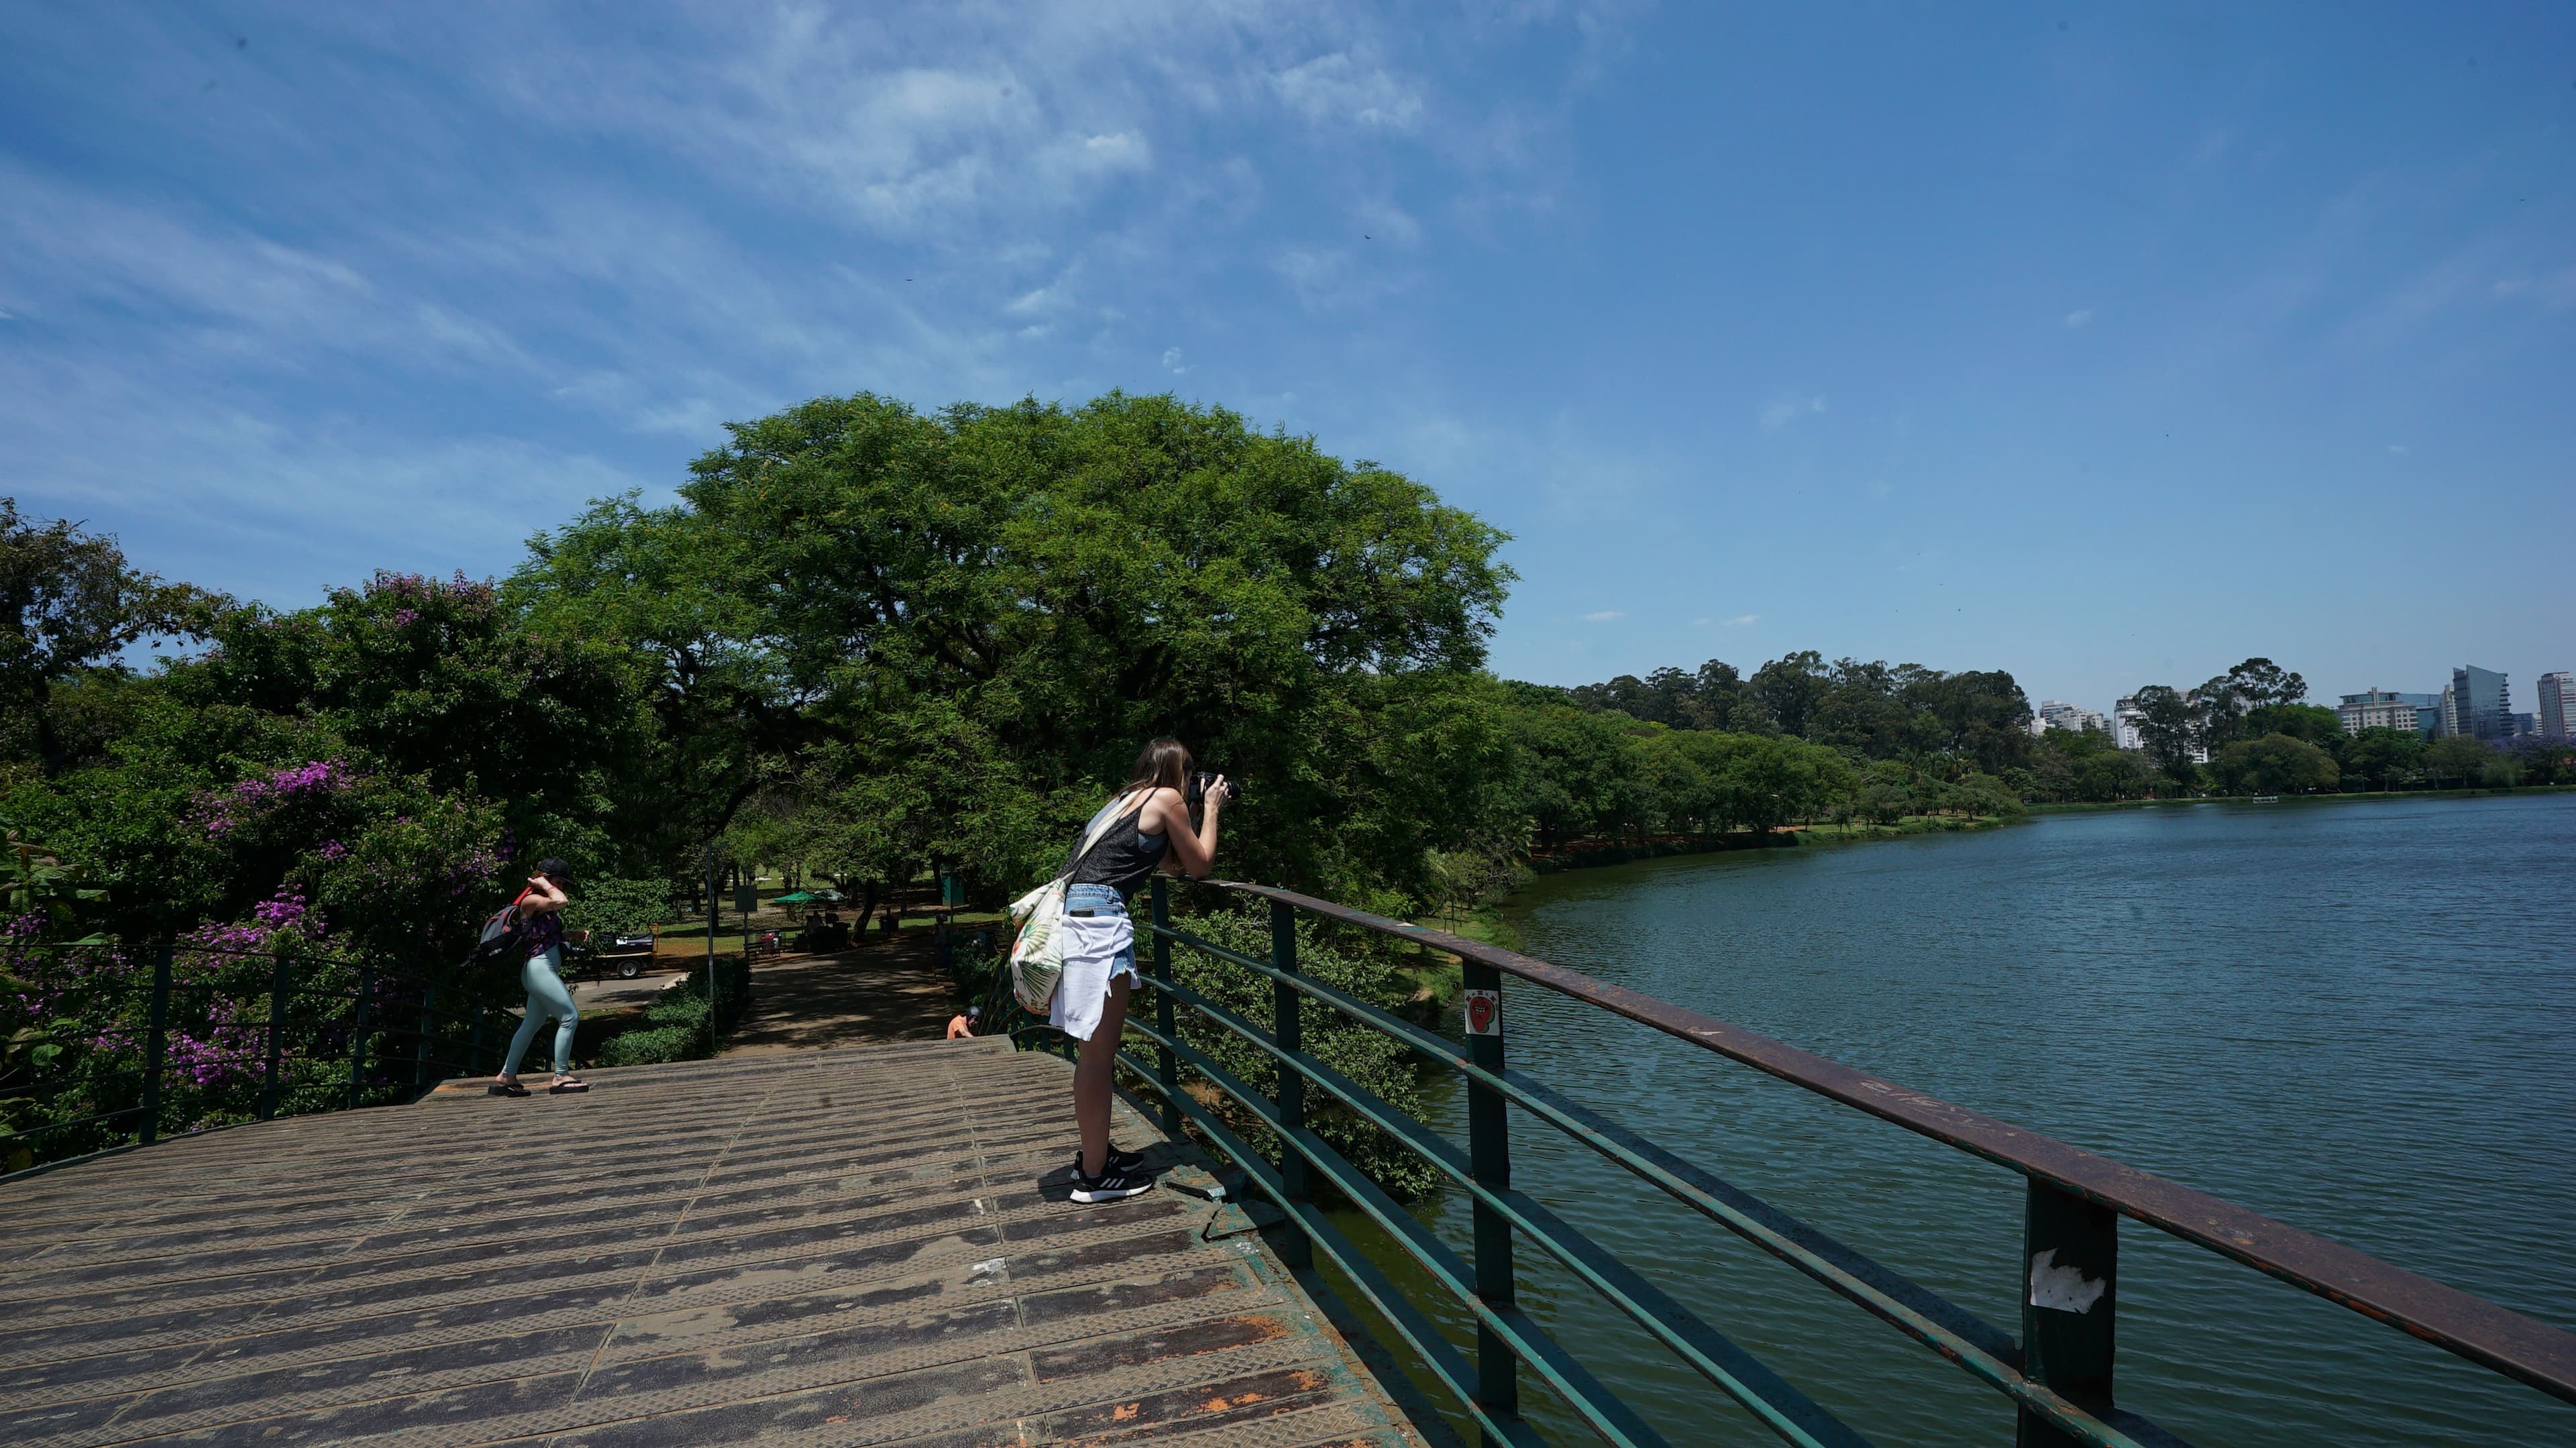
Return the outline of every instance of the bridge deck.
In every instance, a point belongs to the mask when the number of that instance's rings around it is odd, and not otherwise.
[[[1169,1189],[1104,1207],[1063,1200],[1071,1134],[1065,1063],[983,1041],[799,1052],[599,1073],[588,1097],[501,1100],[477,1095],[235,1128],[0,1186],[0,1443],[77,1446],[148,1442],[408,1445],[522,1442],[561,1448],[686,1448],[752,1441],[799,1445],[1185,1442],[1194,1445],[1413,1444],[1416,1438],[1305,1293],[1252,1236],[1202,1240],[1214,1207]],[[1121,1140],[1159,1135],[1121,1106]]]

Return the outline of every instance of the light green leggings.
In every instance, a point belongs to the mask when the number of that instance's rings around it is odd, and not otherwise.
[[[559,974],[560,948],[550,948],[541,954],[529,957],[523,969],[523,984],[528,992],[525,1015],[512,1040],[501,1074],[515,1077],[542,1021],[551,1016],[557,1023],[554,1047],[554,1071],[559,1075],[571,1074],[571,1054],[579,1012]]]

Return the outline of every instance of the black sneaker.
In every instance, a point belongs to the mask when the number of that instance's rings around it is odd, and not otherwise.
[[[1152,1178],[1140,1172],[1123,1171],[1113,1164],[1105,1167],[1099,1176],[1093,1177],[1075,1174],[1069,1198],[1076,1203],[1097,1203],[1114,1201],[1142,1194],[1155,1186]]]
[[[1104,1165],[1104,1173],[1118,1173],[1130,1175],[1140,1175],[1144,1173],[1145,1160],[1142,1154],[1118,1149],[1112,1145],[1107,1152]],[[1077,1148],[1073,1163],[1076,1177],[1082,1176],[1082,1152]]]

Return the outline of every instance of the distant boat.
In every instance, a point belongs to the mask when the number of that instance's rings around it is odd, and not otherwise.
[[[2251,797],[2250,802],[2259,804],[2274,803],[2280,802],[2281,797],[2277,795],[2258,795]]]

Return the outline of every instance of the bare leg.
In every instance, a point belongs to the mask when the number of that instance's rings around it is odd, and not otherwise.
[[[1100,1022],[1090,1038],[1082,1043],[1075,1070],[1074,1085],[1075,1112],[1081,1142],[1083,1175],[1095,1177],[1106,1169],[1110,1138],[1111,1104],[1115,1054],[1122,1036],[1129,995],[1129,980],[1122,975],[1111,982]]]

